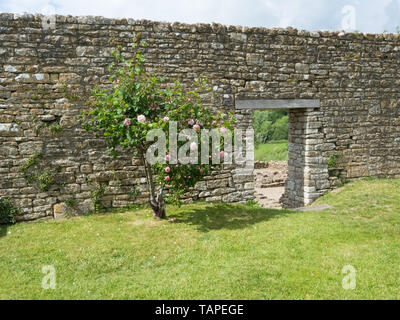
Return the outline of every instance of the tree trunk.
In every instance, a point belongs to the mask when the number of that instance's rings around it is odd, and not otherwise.
[[[166,217],[166,205],[164,200],[163,199],[163,189],[161,188],[158,193],[156,200],[157,201],[151,201],[150,199],[150,205],[152,208],[154,213],[154,217],[158,219],[165,219]]]
[[[140,149],[141,156],[146,173],[150,196],[149,203],[153,211],[154,218],[159,219],[166,219],[166,204],[163,198],[163,188],[161,188],[156,197],[156,193],[153,178],[153,174],[151,165],[147,162],[145,158],[144,149]]]

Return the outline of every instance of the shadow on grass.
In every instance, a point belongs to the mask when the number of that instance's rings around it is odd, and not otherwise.
[[[183,223],[195,226],[198,231],[203,232],[208,232],[214,230],[227,229],[229,230],[242,229],[260,222],[267,221],[275,218],[279,218],[295,212],[289,210],[267,209],[241,205],[219,204],[212,204],[214,205],[196,208],[184,208],[178,213],[171,215],[171,218],[175,218],[177,223]]]
[[[0,225],[0,237],[6,236],[7,234],[8,225]]]

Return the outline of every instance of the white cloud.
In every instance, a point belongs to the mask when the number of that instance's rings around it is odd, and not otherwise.
[[[99,15],[109,17],[122,17],[138,19],[146,19],[162,21],[178,21],[190,23],[203,22],[217,22],[225,24],[272,27],[285,27],[290,26],[302,29],[315,30],[319,29],[328,30],[341,30],[342,8],[346,5],[355,6],[357,18],[357,29],[366,32],[382,32],[386,29],[393,32],[396,26],[400,24],[400,1],[396,0],[339,0],[335,1],[327,0],[251,0],[245,1],[239,0],[160,0],[147,1],[139,0],[28,0],[0,0],[0,12],[21,12],[41,13],[43,8],[47,5],[53,5],[58,14],[71,15]]]

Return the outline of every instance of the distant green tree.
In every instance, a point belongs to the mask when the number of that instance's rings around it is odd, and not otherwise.
[[[287,140],[288,138],[288,116],[284,116],[284,117],[277,119],[276,121],[273,125],[273,129],[272,140]]]
[[[270,121],[265,121],[259,125],[258,128],[256,135],[256,139],[258,143],[258,144],[262,144],[266,143],[272,139],[273,129],[273,123]]]
[[[266,143],[270,141],[277,140],[288,140],[288,114],[287,110],[267,111],[260,111],[256,110],[253,115],[253,125],[255,133],[255,144],[257,145]]]

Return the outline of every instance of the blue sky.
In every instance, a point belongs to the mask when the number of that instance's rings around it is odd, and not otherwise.
[[[300,29],[313,30],[340,30],[345,29],[349,31],[353,29],[368,33],[394,32],[400,24],[400,0],[263,0],[127,0],[0,0],[0,12],[28,13],[42,13],[44,9],[50,5],[55,8],[56,14],[71,15],[99,15],[107,17],[122,17],[138,19],[147,19],[161,21],[177,21],[190,23],[203,22],[216,22],[225,24],[238,25],[272,27],[285,27],[290,26]],[[355,17],[354,23],[344,29],[342,22],[348,11],[343,14],[343,8],[350,5],[353,9],[351,15]]]

